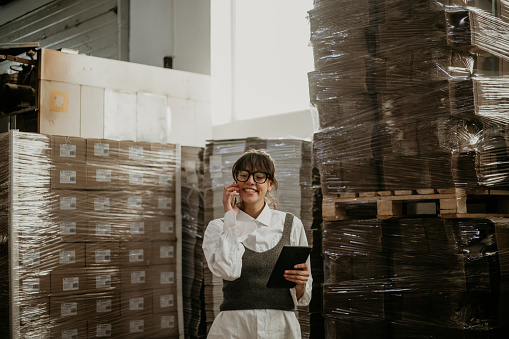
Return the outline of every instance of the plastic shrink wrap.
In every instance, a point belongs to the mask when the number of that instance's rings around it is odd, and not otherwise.
[[[322,236],[326,270],[323,296],[327,338],[506,338],[508,325],[507,219],[490,217],[507,215],[506,207],[509,167],[508,157],[509,31],[509,1],[362,0],[358,1],[316,0],[309,16],[316,71],[309,73],[310,98],[318,113],[320,130],[314,134],[314,156],[320,171],[325,208],[329,209]],[[407,204],[390,215],[401,217],[393,220],[362,219],[381,215],[379,199],[387,195],[412,194],[425,190],[437,193],[443,190],[464,193],[440,202],[440,213],[433,207],[432,216],[425,218],[401,218],[409,213]],[[461,219],[456,212],[467,213],[465,201],[470,199],[470,193],[499,195],[484,196],[486,207],[482,207],[477,218]],[[352,213],[338,212],[337,197],[351,197],[355,203],[371,200],[377,206],[362,203],[345,207]],[[449,210],[454,210],[453,219],[440,219]]]
[[[177,337],[179,333],[179,287],[179,257],[176,195],[179,191],[178,186],[179,147],[172,144],[158,144],[51,136],[11,131],[0,136],[1,168],[1,179],[2,271],[1,295],[2,301],[1,338],[82,338],[95,337],[160,338]]]

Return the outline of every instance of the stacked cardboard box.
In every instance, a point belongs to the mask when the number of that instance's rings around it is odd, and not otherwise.
[[[16,235],[9,242],[9,255],[1,258],[11,264],[10,280],[11,298],[13,334],[24,333],[40,327],[46,329],[42,338],[67,337],[165,337],[178,335],[179,311],[177,260],[178,256],[176,195],[177,179],[178,150],[175,145],[74,138],[13,132],[8,133],[9,140],[2,146],[10,149],[8,160],[15,165],[7,170],[11,203],[7,228]],[[33,317],[37,322],[23,321],[24,308],[34,312],[37,304],[48,317]],[[13,278],[20,275],[19,284]],[[17,222],[25,219],[30,222]]]

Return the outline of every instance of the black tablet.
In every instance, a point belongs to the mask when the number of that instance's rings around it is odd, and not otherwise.
[[[284,270],[295,270],[294,266],[298,264],[305,263],[310,253],[312,248],[307,246],[284,246],[277,260],[266,286],[268,288],[291,288],[295,287],[296,283],[290,281],[285,279],[284,274]]]

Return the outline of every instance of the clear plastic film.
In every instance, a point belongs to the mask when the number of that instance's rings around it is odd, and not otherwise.
[[[501,188],[507,185],[507,138],[506,127],[508,120],[507,91],[509,63],[509,46],[506,42],[509,4],[506,0],[475,6],[467,6],[466,1],[433,1],[367,0],[358,2],[332,1],[316,1],[309,15],[316,71],[309,73],[310,97],[318,112],[320,129],[314,136],[314,154],[321,171],[324,194],[337,194],[351,192],[430,188],[471,187]]]
[[[1,197],[8,200],[6,231],[8,238],[6,255],[2,256],[10,294],[2,289],[3,296],[8,302],[2,304],[9,309],[3,328],[9,336],[22,338],[149,337],[153,338],[179,336],[179,309],[177,291],[178,240],[176,220],[176,187],[180,153],[176,145],[53,136],[12,131],[2,136],[2,150],[9,162],[2,169],[2,187],[7,187],[8,194]]]

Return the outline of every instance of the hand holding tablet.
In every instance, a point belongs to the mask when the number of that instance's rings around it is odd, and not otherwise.
[[[312,248],[307,246],[284,246],[280,254],[269,279],[266,286],[268,288],[291,288],[295,287],[296,283],[285,279],[284,274],[286,270],[298,270],[294,268],[295,265],[305,263],[310,253]]]

